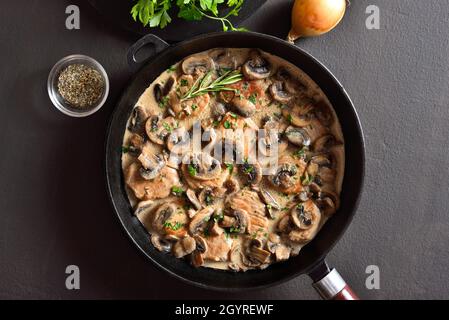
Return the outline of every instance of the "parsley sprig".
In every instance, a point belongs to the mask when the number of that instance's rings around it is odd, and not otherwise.
[[[233,16],[238,16],[245,0],[159,0],[138,0],[132,8],[131,13],[132,17],[135,21],[139,20],[144,26],[165,28],[172,20],[169,12],[173,7],[177,7],[178,11],[178,17],[189,21],[199,21],[205,18],[221,22],[224,31],[245,31],[245,28],[236,28],[229,19]],[[220,16],[219,9],[220,5],[228,7],[225,15]]]
[[[193,85],[188,92],[187,92],[182,96],[181,101],[192,99],[196,97],[204,95],[211,92],[230,91],[236,92],[238,89],[228,87],[231,85],[243,80],[243,75],[239,70],[229,71],[225,73],[221,76],[214,80],[212,78],[214,71],[210,70],[203,78],[199,77]]]

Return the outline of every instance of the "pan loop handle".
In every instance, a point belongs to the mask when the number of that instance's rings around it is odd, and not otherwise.
[[[167,48],[169,44],[160,38],[153,34],[147,34],[136,42],[128,49],[127,58],[128,63],[131,67],[136,65],[141,66],[150,59]],[[137,55],[140,50],[149,45],[153,46],[153,50],[150,55],[142,59],[137,59],[136,55]]]

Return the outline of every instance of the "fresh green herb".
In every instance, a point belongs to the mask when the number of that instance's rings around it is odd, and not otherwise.
[[[204,222],[209,222],[211,218],[212,217],[208,216],[204,218]]]
[[[169,97],[167,96],[165,97],[163,97],[159,103],[159,107],[162,109],[167,107],[169,101]]]
[[[234,92],[237,90],[228,86],[234,84],[243,79],[243,74],[238,70],[228,72],[214,80],[213,81],[212,77],[214,70],[210,70],[204,77],[199,77],[195,82],[188,92],[182,97],[181,96],[181,101],[192,99],[196,97],[204,95],[211,92],[230,91]]]
[[[218,127],[220,125],[220,121],[215,120],[213,123],[214,128],[215,127]]]
[[[208,206],[212,204],[213,204],[214,200],[213,196],[209,194],[207,194],[205,200],[207,206],[208,204]]]
[[[190,176],[195,177],[197,174],[197,169],[191,164],[189,164],[188,167],[188,171],[190,175]]]
[[[165,222],[164,225],[164,227],[170,229],[174,231],[177,231],[183,227],[184,227],[184,224],[179,222],[175,222],[173,225],[171,222]]]
[[[135,21],[139,20],[144,26],[165,28],[172,20],[168,12],[174,7],[178,8],[178,17],[188,21],[199,21],[205,18],[221,22],[224,31],[245,31],[245,28],[236,28],[229,19],[232,15],[237,17],[244,3],[244,0],[229,0],[224,4],[226,0],[139,0],[132,8],[130,13]],[[219,16],[219,4],[226,5],[229,10],[223,16]]]
[[[229,233],[238,233],[240,232],[240,228],[238,227],[231,226],[229,230]]]
[[[306,152],[308,148],[307,147],[303,147],[302,149],[296,151],[293,155],[298,158],[303,159],[307,158],[306,157]]]
[[[164,122],[163,124],[162,124],[165,129],[169,132],[172,132],[173,130],[173,128],[168,124]]]
[[[195,104],[194,104],[191,106],[192,110],[195,110],[199,107]]]
[[[257,94],[255,93],[251,95],[248,99],[252,104],[256,105],[257,103]]]
[[[231,128],[231,124],[230,121],[228,121],[226,120],[223,125],[225,129],[230,129]]]
[[[167,69],[167,73],[168,71],[169,73],[175,71],[176,71],[177,67],[176,65],[173,65]]]
[[[288,114],[287,119],[289,122],[290,123],[292,123],[293,119],[292,115],[290,114]]]
[[[234,165],[231,163],[225,163],[225,165],[228,170],[230,174],[232,174],[234,169]]]
[[[125,154],[129,152],[130,150],[130,148],[126,146],[122,146],[122,153]]]
[[[186,87],[184,86],[188,86],[188,81],[186,79],[182,79],[180,83],[182,85],[180,86]]]
[[[238,116],[234,113],[230,112],[229,114],[232,118],[237,119]]]
[[[224,213],[222,212],[219,214],[214,216],[214,221],[217,222],[218,222],[224,219]]]
[[[310,175],[306,173],[301,177],[301,181],[302,185],[306,186],[311,184],[315,178]]]
[[[184,190],[180,187],[174,186],[171,189],[172,193],[177,196],[182,196],[184,194]]]

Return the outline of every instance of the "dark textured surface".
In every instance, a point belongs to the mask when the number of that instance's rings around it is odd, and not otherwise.
[[[222,298],[317,299],[308,278],[301,277],[273,289],[232,295],[206,291],[185,285],[162,273],[142,257],[125,236],[107,201],[102,167],[105,127],[115,101],[132,73],[126,66],[125,52],[136,37],[106,23],[87,4],[81,3],[81,31],[67,31],[64,26],[66,1],[20,1],[0,3],[2,66],[0,70],[0,142],[2,153],[0,160],[0,298]],[[447,209],[449,182],[449,125],[449,80],[447,2],[438,0],[420,1],[375,1],[381,10],[381,31],[365,29],[365,9],[371,1],[354,1],[343,22],[335,31],[323,37],[303,40],[297,43],[326,64],[344,84],[359,111],[367,140],[367,173],[365,190],[359,211],[348,232],[328,258],[362,298],[449,298],[449,281],[446,272],[449,261],[449,222]],[[84,53],[98,59],[109,73],[112,87],[109,100],[100,112],[86,119],[69,119],[54,108],[48,98],[45,85],[50,68],[59,58],[72,53]],[[272,0],[246,24],[253,30],[284,37],[288,30],[290,1]],[[75,264],[81,268],[81,291],[65,290],[65,266]],[[381,290],[365,289],[365,268],[370,264],[379,265],[381,273]]]

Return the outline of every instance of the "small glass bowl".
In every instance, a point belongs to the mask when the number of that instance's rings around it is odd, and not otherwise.
[[[74,117],[86,117],[96,112],[103,106],[107,99],[109,92],[109,81],[108,76],[105,70],[99,62],[92,58],[84,55],[71,55],[62,59],[56,63],[50,72],[47,84],[47,88],[49,96],[53,104],[58,110],[67,115]],[[101,97],[96,104],[88,108],[75,108],[68,104],[59,93],[58,88],[58,79],[61,72],[68,66],[73,64],[83,64],[96,70],[100,73],[104,80],[105,86]]]

